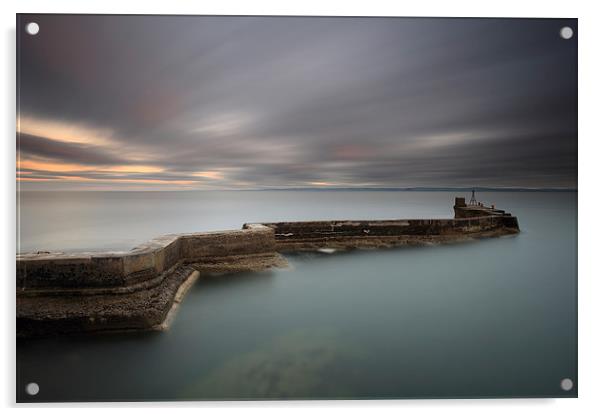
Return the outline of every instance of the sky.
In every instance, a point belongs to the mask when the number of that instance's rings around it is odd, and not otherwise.
[[[17,179],[22,190],[153,190],[378,187],[577,187],[577,19],[310,18],[290,17],[27,15],[18,16]],[[33,37],[24,32],[26,22],[37,21],[40,32]],[[562,26],[571,26],[575,34],[569,41],[558,34]]]

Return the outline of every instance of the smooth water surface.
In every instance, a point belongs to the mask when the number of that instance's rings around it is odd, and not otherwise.
[[[265,191],[127,192],[27,191],[18,196],[19,227],[20,233],[18,252],[47,251],[129,250],[139,244],[163,234],[240,229],[245,222],[265,222],[342,219],[443,218],[453,217],[453,194],[434,192],[324,191]]]
[[[17,392],[20,401],[233,399],[289,398],[540,397],[577,396],[577,193],[501,192],[478,195],[484,201],[517,214],[522,232],[517,236],[430,247],[288,256],[292,269],[217,277],[199,281],[187,295],[169,332],[23,340],[17,342]],[[238,228],[243,222],[311,219],[452,217],[451,206],[455,192],[300,192],[133,193],[40,193],[21,196],[21,246],[24,251],[46,249],[125,249],[162,233]],[[38,396],[26,397],[25,384],[36,381],[41,387]],[[575,389],[566,393],[559,387],[562,378],[574,379]]]

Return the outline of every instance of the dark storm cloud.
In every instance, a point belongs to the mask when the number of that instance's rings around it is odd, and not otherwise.
[[[161,168],[154,172],[129,173],[125,176],[137,179],[191,181],[199,186],[240,187],[336,185],[341,186],[418,186],[473,185],[576,187],[577,119],[576,39],[561,40],[558,29],[568,24],[577,32],[576,19],[462,19],[330,18],[91,16],[21,16],[21,22],[37,21],[41,28],[39,36],[20,36],[20,114],[32,124],[39,120],[110,130],[109,140],[94,144],[94,136],[85,143],[64,142],[54,135],[50,139],[21,135],[21,153],[62,163],[101,165],[149,165]]]

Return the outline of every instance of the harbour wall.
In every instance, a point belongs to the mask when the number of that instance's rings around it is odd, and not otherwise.
[[[150,282],[179,264],[201,263],[205,261],[214,263],[232,257],[275,252],[275,244],[274,231],[267,226],[258,225],[239,230],[170,235],[154,239],[127,252],[83,253],[56,253],[42,252],[17,255],[17,289],[21,291],[40,290],[118,288],[141,285],[145,282]]]
[[[236,272],[255,271],[287,266],[286,259],[279,253],[322,249],[345,250],[360,248],[377,248],[410,245],[426,245],[519,233],[518,220],[509,214],[479,209],[475,213],[483,216],[464,218],[465,213],[459,205],[460,218],[357,221],[317,221],[244,224],[241,230],[170,235],[154,239],[127,252],[75,253],[60,253],[38,252],[17,255],[17,336],[54,335],[64,333],[134,330],[162,330],[167,328],[186,290],[199,277]]]
[[[511,234],[519,231],[517,217],[492,215],[483,217],[467,218],[441,219],[418,219],[367,221],[320,221],[261,223],[274,230],[275,245],[278,251],[312,250],[322,248],[348,249],[357,248],[370,248],[389,247],[399,245],[411,245],[467,239],[479,236],[484,237],[506,234]],[[254,226],[252,224],[246,224],[242,227]]]
[[[23,291],[31,290],[116,288],[140,285],[152,281],[178,264],[214,263],[232,257],[281,251],[326,248],[330,247],[345,249],[386,246],[448,240],[517,232],[518,224],[516,217],[502,215],[471,218],[358,221],[318,221],[245,224],[241,230],[170,235],[154,239],[127,252],[83,253],[52,253],[42,252],[17,255],[17,289]]]

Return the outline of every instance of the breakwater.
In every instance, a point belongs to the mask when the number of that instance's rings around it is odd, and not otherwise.
[[[241,230],[170,235],[154,239],[127,252],[91,253],[56,253],[40,252],[17,255],[17,331],[20,336],[99,331],[165,329],[174,315],[177,305],[197,278],[209,275],[248,271],[256,271],[277,267],[285,267],[287,263],[281,252],[326,249],[339,250],[433,244],[518,233],[519,229],[516,217],[491,207],[467,207],[462,198],[458,198],[454,207],[455,219],[390,220],[378,221],[321,221],[244,224]]]

